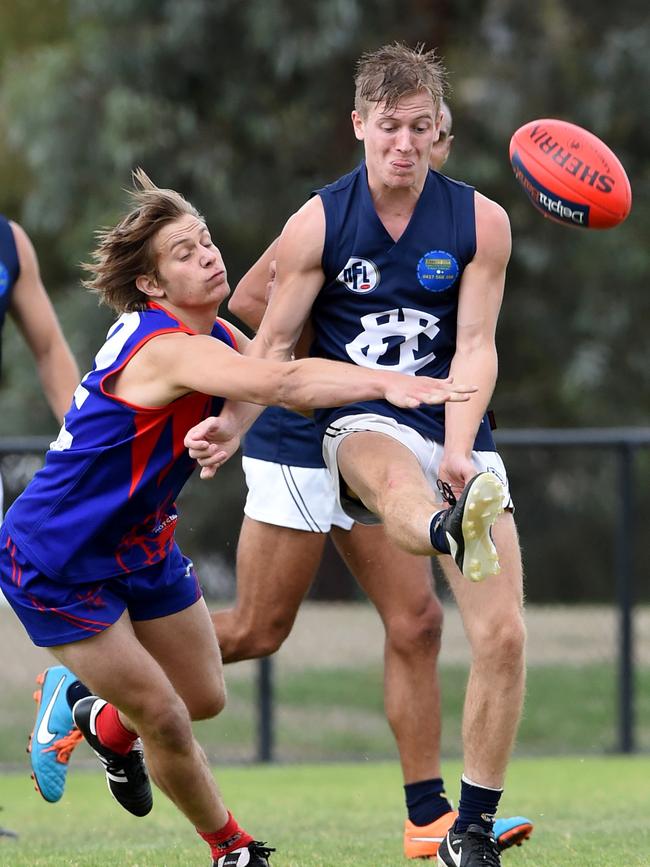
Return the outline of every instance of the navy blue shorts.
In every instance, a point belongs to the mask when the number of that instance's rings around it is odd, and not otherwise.
[[[0,532],[0,588],[21,621],[34,644],[46,647],[78,641],[99,633],[113,624],[127,610],[132,621],[150,620],[170,615],[185,609],[201,598],[202,592],[192,563],[175,544],[167,557],[157,563],[121,576],[115,576],[92,583],[69,584],[49,578],[30,563],[3,528]]]

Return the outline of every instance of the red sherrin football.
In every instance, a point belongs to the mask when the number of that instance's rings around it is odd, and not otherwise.
[[[557,119],[541,119],[529,122],[517,130],[512,137],[509,152],[513,172],[534,206],[546,217],[561,223],[584,228],[604,229],[616,226],[628,216],[631,208],[631,189],[625,170],[615,154],[595,135],[576,125]]]

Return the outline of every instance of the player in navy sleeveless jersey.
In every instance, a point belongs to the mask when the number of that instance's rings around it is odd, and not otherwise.
[[[248,491],[237,553],[237,593],[234,607],[211,613],[225,663],[263,656],[277,651],[291,631],[299,607],[313,581],[324,548],[327,532],[358,582],[378,610],[386,632],[384,690],[386,712],[397,743],[404,778],[408,814],[404,827],[404,853],[407,858],[435,857],[441,835],[453,822],[457,813],[449,809],[434,832],[425,830],[438,815],[444,788],[440,766],[440,708],[437,666],[443,612],[435,593],[430,559],[404,552],[387,539],[382,525],[369,527],[355,522],[337,505],[334,487],[323,460],[321,442],[312,419],[274,407],[265,410],[243,439],[243,463]],[[272,244],[238,284],[230,300],[229,309],[255,331],[259,327],[273,284],[277,241]],[[533,829],[529,820],[519,816],[496,819],[494,832],[501,849],[520,843]],[[431,149],[430,167],[438,172],[447,161],[453,139],[451,108],[442,102],[440,136]],[[392,592],[398,574],[400,593]],[[260,549],[268,553],[262,560],[258,555]]]
[[[358,67],[353,125],[356,137],[364,144],[365,160],[357,169],[321,191],[287,222],[277,249],[277,285],[250,353],[266,357],[287,357],[309,317],[315,330],[310,354],[352,362],[367,369],[395,369],[414,375],[452,376],[477,383],[480,391],[469,402],[442,411],[413,408],[394,411],[382,401],[359,401],[334,411],[316,411],[316,423],[324,437],[323,452],[346,513],[360,520],[382,519],[388,536],[400,547],[414,554],[448,553],[441,561],[462,613],[473,656],[464,714],[464,767],[458,816],[436,855],[442,865],[501,863],[492,828],[523,701],[525,635],[522,616],[522,569],[504,471],[496,454],[485,411],[496,381],[495,331],[510,251],[509,219],[501,208],[472,189],[428,170],[428,157],[438,132],[443,73],[433,55],[393,44],[363,57]],[[205,440],[224,441],[249,421],[242,413],[225,415],[218,424],[201,424],[187,439],[197,441],[191,451],[208,469],[211,458]],[[439,518],[438,480],[444,493],[461,512],[462,540]],[[464,581],[460,570],[471,579],[489,579],[479,584]]]
[[[22,227],[0,215],[0,360],[2,356],[2,339],[6,315],[12,318],[22,333],[34,359],[44,395],[55,417],[61,423],[80,378],[78,368],[62,332],[55,312],[42,281],[37,257],[30,239]],[[59,724],[56,735],[48,740],[45,764],[55,772],[49,776],[55,780],[65,775],[65,768],[71,752],[81,739],[67,712],[57,717]],[[34,693],[40,713],[42,696],[51,686],[44,684]],[[0,476],[0,522],[3,514],[3,484]],[[45,681],[46,673],[39,676],[39,682]],[[0,603],[5,598],[0,589]],[[46,737],[42,732],[41,741]]]
[[[12,318],[22,333],[35,361],[43,392],[54,415],[60,423],[70,404],[73,392],[79,381],[79,371],[60,327],[56,314],[42,282],[37,257],[28,235],[20,225],[0,215],[0,362],[2,358],[2,331],[7,314]],[[2,482],[0,477],[0,517],[2,514]]]
[[[70,410],[42,468],[8,512],[0,536],[0,586],[35,644],[50,648],[61,664],[80,680],[61,681],[39,726],[45,733],[59,701],[72,700],[73,719],[104,765],[110,791],[123,807],[139,817],[151,811],[152,795],[139,741],[144,744],[152,777],[209,843],[214,865],[237,862],[264,867],[271,851],[242,830],[225,807],[204,756],[192,734],[190,719],[211,718],[224,706],[224,690],[219,648],[193,567],[175,543],[176,497],[195,466],[182,443],[187,429],[205,417],[218,415],[225,399],[310,408],[378,395],[403,405],[467,399],[474,389],[426,378],[419,382],[396,372],[368,371],[315,358],[287,363],[249,358],[239,353],[249,341],[214,317],[229,291],[224,264],[201,215],[176,192],[156,188],[143,172],[136,172],[133,207],[117,226],[102,233],[87,285],[121,315],[77,390]],[[227,448],[218,450],[217,460],[229,457]]]

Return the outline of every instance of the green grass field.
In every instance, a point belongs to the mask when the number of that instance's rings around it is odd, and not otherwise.
[[[278,848],[271,864],[275,867],[404,867],[408,862],[401,857],[401,828],[404,814],[399,768],[395,763],[381,763],[226,767],[218,776],[228,804],[246,828]],[[502,814],[521,813],[533,819],[537,829],[528,844],[503,854],[503,867],[637,867],[650,865],[650,758],[569,758],[515,760],[511,766]],[[65,797],[56,805],[45,804],[36,794],[26,773],[3,774],[0,780],[0,825],[19,834],[18,840],[0,836],[0,864],[4,867],[92,867],[190,867],[210,864],[206,848],[183,819],[158,791],[151,816],[138,820],[123,812],[108,796],[102,774],[72,769]],[[456,780],[460,769],[456,763],[445,765],[448,781]]]
[[[396,756],[395,745],[383,713],[380,665],[355,669],[324,669],[308,671],[278,672],[276,679],[276,734],[277,756],[282,761],[390,760]],[[616,675],[613,665],[593,665],[578,667],[543,666],[529,669],[526,707],[518,737],[517,754],[522,757],[568,753],[601,754],[611,752],[616,743]],[[228,671],[229,700],[225,712],[216,719],[197,726],[197,736],[214,763],[252,759],[255,741],[255,681],[232,677]],[[26,739],[34,720],[33,679],[21,685],[4,687],[0,714],[0,765],[15,766],[23,762]],[[460,722],[467,671],[464,667],[441,666],[443,730],[442,756],[460,757]],[[637,672],[637,738],[640,749],[650,746],[650,669],[644,668]],[[566,713],[567,696],[571,697],[572,713]]]

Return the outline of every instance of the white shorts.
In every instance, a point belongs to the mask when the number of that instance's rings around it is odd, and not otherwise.
[[[339,506],[329,472],[324,468],[310,468],[291,466],[243,456],[242,460],[248,491],[244,512],[249,518],[273,525],[313,532],[328,533],[332,524],[348,531],[355,523]]]
[[[337,458],[338,447],[345,437],[356,432],[377,432],[391,437],[407,447],[416,457],[435,495],[436,500],[442,504],[443,500],[437,486],[438,472],[444,449],[442,444],[428,438],[390,417],[367,413],[346,416],[336,419],[327,429],[323,443],[323,456],[332,478],[337,499],[342,510],[359,521],[365,523],[376,523],[378,519],[358,501],[352,500],[341,494]],[[504,509],[515,511],[510,493],[506,470],[500,455],[494,451],[472,451],[471,457],[477,472],[489,471],[495,474],[503,485],[505,490],[503,504]]]

